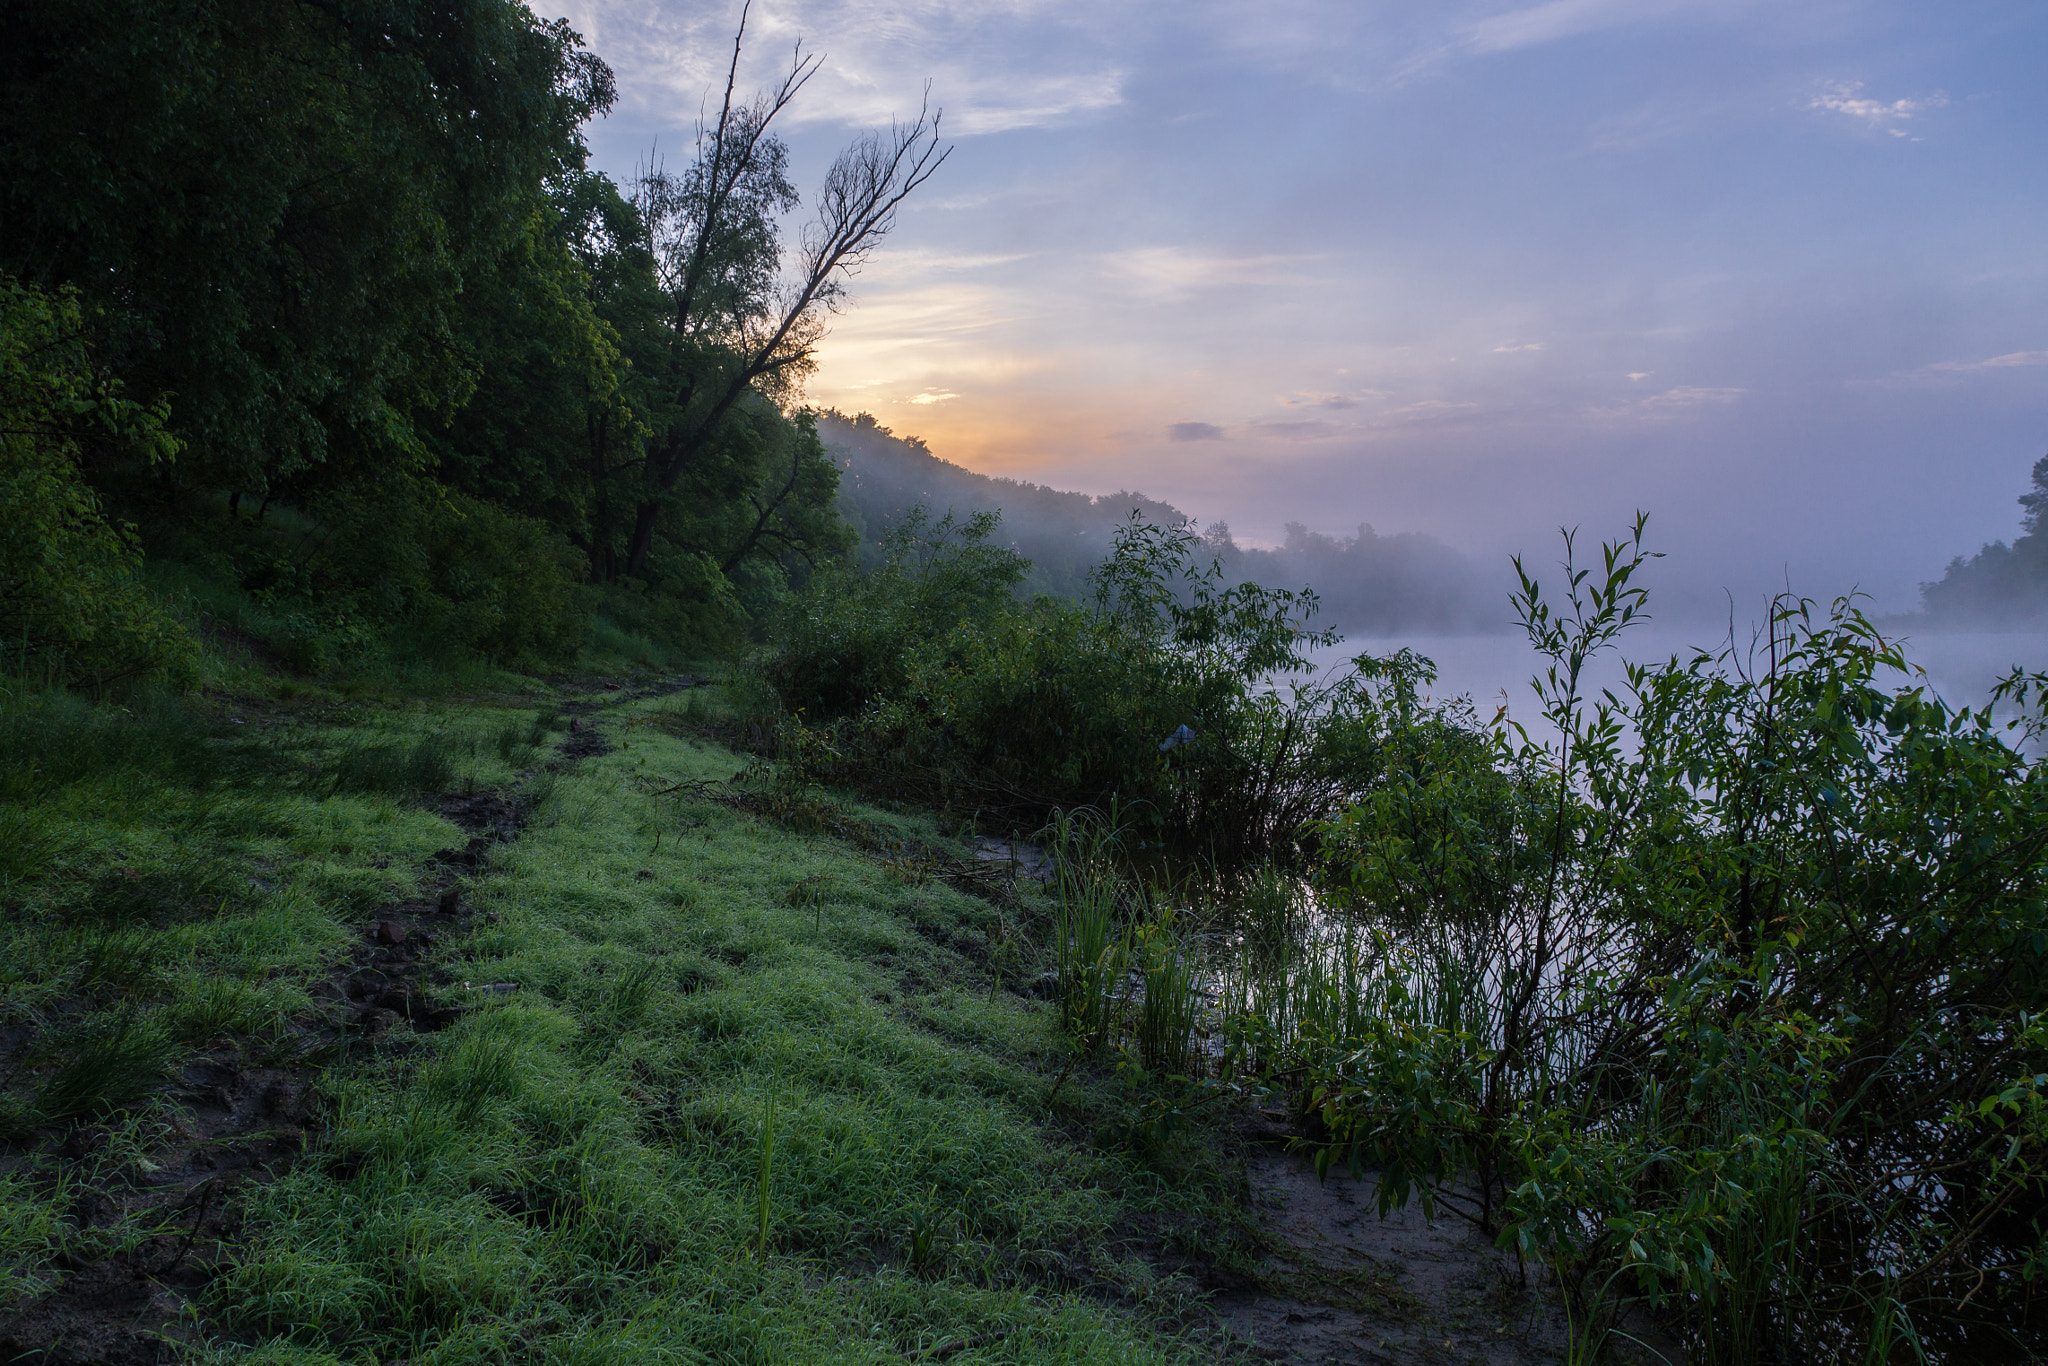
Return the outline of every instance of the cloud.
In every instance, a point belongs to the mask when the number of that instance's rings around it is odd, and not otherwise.
[[[1313,284],[1319,278],[1304,268],[1310,263],[1326,259],[1320,254],[1274,254],[1238,256],[1202,253],[1183,246],[1139,247],[1099,257],[1103,273],[1137,294],[1161,301],[1186,299],[1199,292],[1221,289]]]
[[[1505,52],[1567,38],[1632,21],[1663,7],[1638,3],[1634,0],[1549,0],[1545,3],[1501,13],[1464,26],[1464,45],[1471,51],[1482,53]]]
[[[2035,350],[2009,353],[1983,360],[1967,362],[1954,361],[1934,363],[1924,368],[1930,371],[1941,372],[1968,372],[1995,369],[2040,366],[2048,365],[2048,350]]]
[[[1544,343],[1525,343],[1521,344],[1504,344],[1491,349],[1496,353],[1511,353],[1540,351],[1544,349]]]
[[[2032,350],[2007,353],[1978,360],[1955,360],[1935,362],[1875,379],[1853,379],[1847,382],[1853,387],[1870,387],[1894,389],[1914,389],[1954,385],[1955,377],[2014,369],[2048,367],[2048,350]]]
[[[1726,405],[1733,403],[1748,391],[1738,387],[1718,387],[1678,386],[1664,392],[1638,400],[1636,406],[1644,411],[1667,411]]]
[[[1169,424],[1166,429],[1169,442],[1188,442],[1222,440],[1225,434],[1221,427],[1206,422],[1185,421]]]
[[[1385,414],[1386,418],[1401,422],[1427,421],[1451,416],[1477,409],[1480,405],[1474,402],[1427,399],[1390,410]]]
[[[1738,387],[1676,386],[1657,393],[1594,405],[1584,410],[1588,417],[1600,423],[1663,421],[1689,414],[1730,407],[1750,391]],[[1629,379],[1647,378],[1651,372],[1636,372]]]
[[[1639,381],[1650,377],[1656,372],[1629,372],[1626,377],[1632,381]]]
[[[853,7],[810,0],[755,5],[740,73],[743,93],[780,79],[795,41],[827,60],[785,118],[790,125],[878,126],[911,115],[928,78],[947,133],[970,136],[1067,123],[1122,103],[1127,71],[1101,51],[1096,22],[1084,6],[995,0],[959,0],[945,4],[882,0]],[[567,19],[619,75],[621,90],[636,112],[686,133],[702,102],[722,86],[739,6],[682,4],[664,0],[563,0]]]
[[[1752,5],[1741,0],[1548,0],[1456,24],[1447,34],[1425,45],[1395,71],[1396,82],[1416,76],[1455,60],[1508,53],[1620,27],[1689,16],[1724,21],[1739,19]]]
[[[1350,394],[1309,391],[1298,391],[1296,395],[1279,397],[1278,402],[1284,406],[1297,407],[1316,407],[1332,410],[1350,410],[1360,407],[1360,399]]]
[[[1899,138],[1911,137],[1906,130],[1892,125],[1907,121],[1928,110],[1947,106],[1947,97],[1939,92],[1917,99],[1903,98],[1887,102],[1863,97],[1860,93],[1864,86],[1862,82],[1834,82],[1825,87],[1809,101],[1809,108],[1843,115],[1856,120],[1873,129],[1882,129]]]
[[[1314,421],[1270,421],[1254,423],[1244,431],[1244,436],[1274,438],[1287,441],[1314,441],[1342,434],[1348,429],[1333,423]]]
[[[948,390],[928,391],[913,396],[909,401],[913,405],[924,406],[942,403],[960,396],[956,393]]]

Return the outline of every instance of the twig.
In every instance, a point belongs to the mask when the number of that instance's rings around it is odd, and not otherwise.
[[[159,1270],[158,1275],[166,1274],[179,1265],[194,1244],[209,1210],[211,1201],[221,1186],[222,1180],[218,1175],[203,1182],[198,1191],[199,1203],[192,1227],[175,1256]]]

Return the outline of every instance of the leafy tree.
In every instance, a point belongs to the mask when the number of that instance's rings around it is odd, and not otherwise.
[[[171,397],[171,421],[191,446],[184,476],[259,490],[423,457],[421,419],[452,415],[477,383],[450,317],[468,276],[519,242],[545,178],[581,164],[580,122],[612,100],[612,77],[563,23],[543,23],[514,0],[298,0],[256,7],[202,0],[7,0],[0,14],[8,40],[0,49],[0,269],[45,285],[74,284],[107,336],[106,357],[139,393]]]
[[[1995,624],[2037,619],[2048,612],[2048,537],[2041,525],[2044,512],[2048,512],[2048,455],[2032,466],[2030,490],[2017,499],[2024,511],[2021,535],[2009,546],[2001,541],[1986,545],[1967,560],[1959,556],[1952,560],[1941,580],[1920,585],[1924,610],[1932,616],[1960,620],[1976,620]]]
[[[165,429],[163,403],[141,404],[124,396],[121,384],[93,366],[86,344],[81,310],[74,292],[50,293],[0,277],[0,523],[8,528],[0,541],[0,654],[46,659],[60,675],[101,687],[153,673],[188,676],[196,653],[192,641],[162,612],[138,579],[139,553],[131,535],[107,522],[77,463],[84,447],[124,451],[143,462],[164,462],[174,457],[178,445]]]

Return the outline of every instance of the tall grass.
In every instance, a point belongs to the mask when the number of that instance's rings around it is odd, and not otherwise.
[[[1113,861],[1116,833],[1091,812],[1061,814],[1054,825],[1053,854],[1056,869],[1054,939],[1059,1006],[1066,1030],[1091,1050],[1109,1042],[1117,1024],[1131,952],[1128,885]]]
[[[1111,815],[1086,810],[1058,814],[1046,833],[1053,866],[1055,972],[1062,1024],[1070,1037],[1091,1054],[1127,1036],[1144,1068],[1156,1075],[1187,1078],[1203,1072],[1207,1062],[1196,1050],[1208,979],[1201,948],[1174,908],[1157,890],[1140,881],[1130,863],[1124,830]]]
[[[1142,998],[1139,1009],[1136,1035],[1142,1062],[1155,1074],[1188,1077],[1196,1072],[1196,1035],[1203,999],[1198,950],[1179,929],[1170,910],[1138,933],[1135,956],[1142,966]]]

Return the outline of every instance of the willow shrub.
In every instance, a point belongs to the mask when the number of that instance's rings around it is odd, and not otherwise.
[[[1308,628],[1315,595],[1244,586],[1224,588],[1214,565],[1201,566],[1194,532],[1133,521],[1119,531],[1114,554],[1094,571],[1086,598],[1018,597],[1030,563],[994,542],[996,515],[933,521],[919,510],[886,539],[877,568],[822,575],[760,667],[759,677],[782,711],[783,746],[823,778],[902,789],[924,799],[1033,823],[1057,809],[1113,806],[1149,833],[1232,864],[1282,844],[1365,788],[1379,750],[1358,706],[1363,694],[1356,680],[1284,686],[1287,675],[1307,668],[1307,650],[1336,638]]]
[[[1562,741],[1550,746],[1412,705],[1391,739],[1387,781],[1328,828],[1329,894],[1356,926],[1330,993],[1348,1004],[1319,1027],[1264,1027],[1326,1128],[1321,1161],[1381,1167],[1381,1203],[1445,1203],[1558,1269],[1575,1293],[1583,1346],[1597,1352],[1637,1302],[1664,1314],[1698,1362],[1968,1360],[2043,1347],[2040,1274],[2048,1265],[2042,1213],[2048,1202],[2048,768],[2037,758],[2044,676],[2014,675],[1997,696],[2018,721],[1949,706],[1903,676],[1904,656],[1848,603],[1778,602],[1757,649],[1627,668],[1627,687],[1588,699],[1582,671],[1643,609],[1641,523],[1593,572],[1571,567],[1561,606],[1525,575],[1518,603],[1533,641],[1553,663],[1537,686]]]

